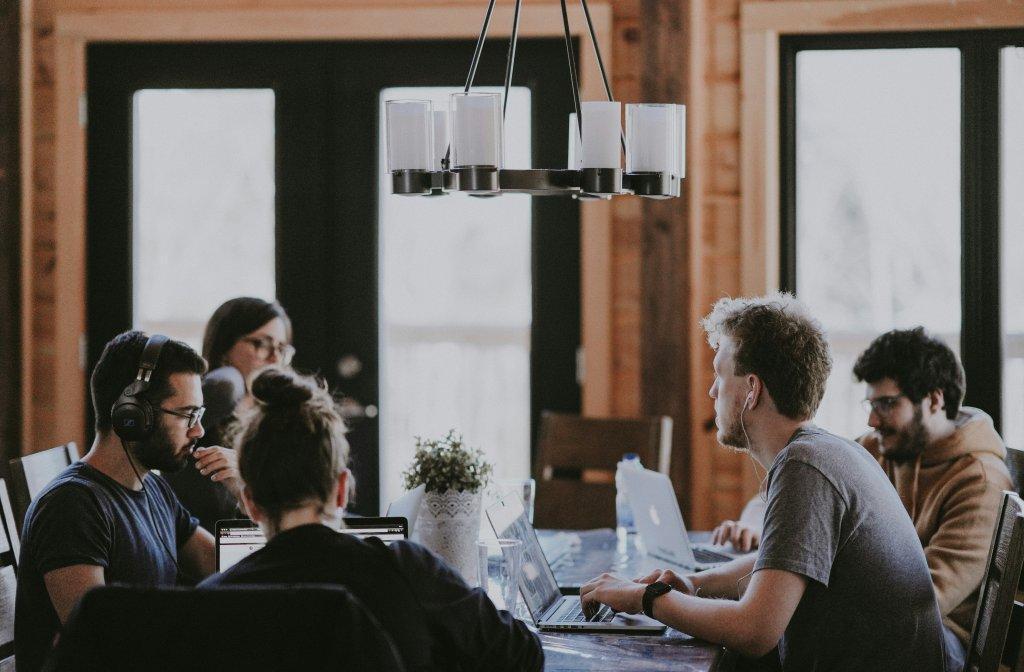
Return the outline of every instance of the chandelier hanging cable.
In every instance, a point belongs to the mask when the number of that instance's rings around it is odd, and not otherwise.
[[[448,111],[434,110],[430,100],[386,100],[386,126],[388,169],[392,179],[392,193],[403,195],[438,195],[455,192],[484,196],[512,193],[607,198],[615,195],[634,194],[650,198],[678,197],[685,170],[685,105],[638,103],[626,104],[626,133],[621,132],[621,103],[614,99],[587,1],[580,1],[608,100],[581,102],[576,54],[572,40],[566,0],[560,0],[560,4],[574,110],[568,117],[568,167],[517,169],[503,167],[503,125],[507,112],[517,47],[522,0],[516,0],[502,94],[472,91],[496,1],[489,0],[462,93],[450,94]],[[624,154],[627,168],[621,168]]]

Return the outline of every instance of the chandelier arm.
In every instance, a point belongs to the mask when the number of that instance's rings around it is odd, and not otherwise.
[[[522,0],[516,0],[514,12],[512,30],[506,64],[506,68],[504,84],[504,96],[502,114],[503,121],[506,116],[509,99],[509,93],[515,60],[520,16]]]
[[[587,24],[602,78],[608,101],[613,101],[613,96],[612,91],[601,53],[599,44],[588,7],[587,0],[581,0],[582,7],[585,15]]]
[[[561,8],[570,78],[574,105],[576,113],[577,126],[582,138],[582,120],[579,87],[577,75],[576,59],[572,42],[566,4],[566,0],[561,0]]]
[[[483,48],[496,0],[490,0],[471,62],[470,69],[465,83],[464,92],[468,93],[473,83],[479,62],[481,58]]]

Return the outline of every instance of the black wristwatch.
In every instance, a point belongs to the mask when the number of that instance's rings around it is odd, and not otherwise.
[[[642,598],[642,610],[645,615],[653,619],[653,603],[656,598],[672,591],[672,586],[663,582],[658,581],[649,584],[646,588]]]

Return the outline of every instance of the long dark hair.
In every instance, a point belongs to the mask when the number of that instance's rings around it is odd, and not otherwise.
[[[204,335],[202,353],[210,368],[214,369],[224,365],[224,358],[226,354],[240,338],[254,331],[275,318],[280,318],[284,324],[288,343],[292,342],[292,326],[290,320],[282,306],[278,303],[252,297],[238,297],[225,302],[216,309],[207,324]]]
[[[253,380],[252,392],[256,402],[255,407],[242,416],[233,428],[232,443],[238,452],[240,473],[255,503],[268,514],[275,525],[287,511],[314,503],[323,511],[340,474],[347,468],[349,448],[345,435],[346,427],[336,403],[323,383],[312,377],[299,374],[289,369],[272,366],[262,370]]]

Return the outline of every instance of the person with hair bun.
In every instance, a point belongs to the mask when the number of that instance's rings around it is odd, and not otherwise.
[[[247,386],[251,375],[262,367],[270,365],[289,365],[294,352],[292,344],[292,326],[288,315],[279,303],[252,297],[236,297],[225,302],[216,309],[208,322],[204,333],[202,353],[211,370],[202,378],[202,390],[207,411],[204,417],[205,435],[199,444],[202,448],[223,445],[224,432],[239,410],[251,405],[251,396]],[[238,502],[227,489],[196,468],[188,468],[170,476],[167,480],[186,508],[197,517],[204,528],[213,533],[218,520],[238,517]]]
[[[325,387],[313,378],[272,366],[258,373],[252,381],[253,407],[242,415],[232,431],[233,445],[238,452],[244,507],[266,536],[269,543],[222,573],[208,578],[201,587],[231,584],[339,584],[357,596],[391,635],[409,670],[542,670],[543,654],[538,638],[508,612],[497,610],[482,589],[469,587],[455,570],[423,547],[407,540],[386,545],[375,537],[364,540],[335,530],[346,503],[349,478],[346,427],[337,405]]]

